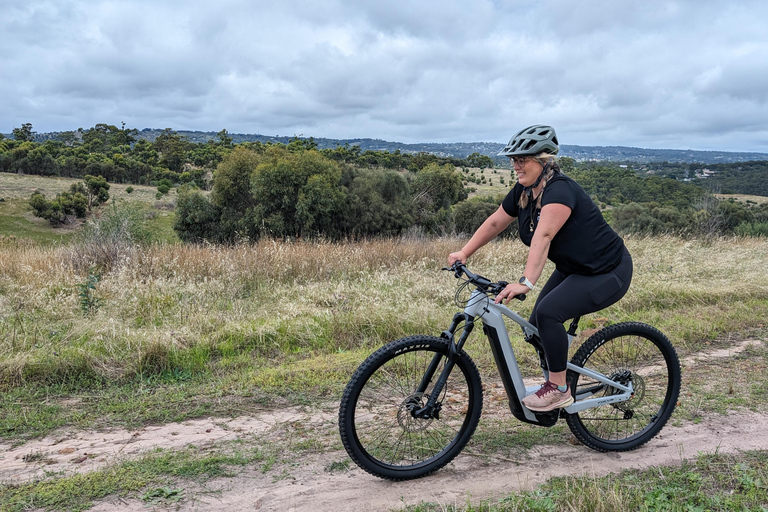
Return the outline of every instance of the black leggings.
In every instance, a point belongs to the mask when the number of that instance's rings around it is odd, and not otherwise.
[[[567,275],[555,270],[540,293],[530,317],[530,322],[537,326],[546,356],[549,370],[553,372],[565,371],[567,366],[568,340],[564,322],[570,319],[601,310],[613,304],[623,297],[629,288],[633,272],[633,266],[631,256],[625,247],[621,263],[610,273],[588,276],[575,274]]]

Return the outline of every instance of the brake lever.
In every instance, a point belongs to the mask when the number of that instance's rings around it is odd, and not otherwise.
[[[490,291],[496,295],[497,295],[507,287],[505,286],[509,285],[509,283],[505,281],[499,281],[495,287]],[[522,301],[526,300],[526,294],[520,294],[513,297],[514,298],[519,300]]]

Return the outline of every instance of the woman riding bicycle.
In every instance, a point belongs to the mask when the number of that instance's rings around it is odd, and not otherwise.
[[[632,259],[622,240],[605,221],[597,206],[575,181],[561,173],[555,156],[560,150],[554,128],[543,125],[535,125],[518,132],[499,154],[510,157],[518,181],[505,198],[498,210],[489,216],[460,251],[451,253],[447,259],[450,265],[457,261],[466,262],[468,258],[517,219],[520,239],[530,248],[524,272],[517,283],[509,284],[496,298],[497,304],[533,290],[541,275],[547,259],[557,267],[542,289],[530,317],[530,322],[537,327],[545,352],[549,374],[548,379],[537,392],[526,397],[522,403],[532,411],[547,411],[568,406],[574,401],[566,382],[568,339],[564,324],[566,320],[601,310],[617,302],[628,290],[633,272]]]

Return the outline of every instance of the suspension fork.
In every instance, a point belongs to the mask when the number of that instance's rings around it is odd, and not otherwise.
[[[474,327],[474,318],[466,313],[456,313],[448,330],[441,332],[441,338],[448,340],[449,349],[446,363],[436,382],[424,407],[412,411],[413,417],[425,419],[438,418],[440,407],[436,402],[441,393],[465,343]],[[432,380],[443,357],[442,354],[436,353],[430,363],[417,389],[417,393],[424,393]],[[455,331],[461,323],[464,323],[464,328],[458,341],[454,340]]]

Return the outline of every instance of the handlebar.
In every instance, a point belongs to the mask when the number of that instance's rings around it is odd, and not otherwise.
[[[469,271],[465,265],[459,261],[456,261],[452,266],[443,268],[443,270],[454,272],[454,276],[459,280],[462,276],[466,276],[467,280],[478,289],[485,292],[489,292],[498,295],[509,283],[505,281],[500,281],[494,282],[478,274],[475,274]],[[515,298],[521,301],[526,300],[526,294],[515,295]]]

